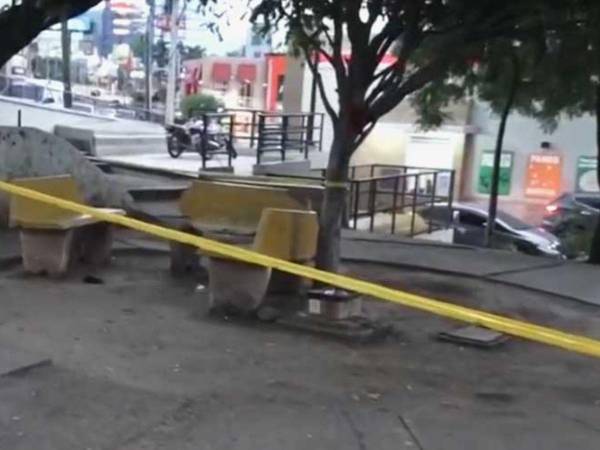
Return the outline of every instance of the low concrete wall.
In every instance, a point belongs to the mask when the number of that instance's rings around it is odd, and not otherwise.
[[[98,206],[127,207],[131,200],[125,189],[115,184],[99,169],[94,165],[75,147],[63,139],[40,130],[32,128],[0,127],[0,180],[10,180],[16,178],[70,174],[76,179],[85,196],[87,203]],[[0,193],[0,225],[6,225],[8,221],[9,200],[7,195]]]

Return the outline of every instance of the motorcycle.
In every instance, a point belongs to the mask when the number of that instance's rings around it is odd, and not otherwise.
[[[214,153],[227,151],[232,152],[234,158],[238,155],[219,122],[218,119],[210,119],[205,127],[203,120],[191,121],[182,125],[174,124],[166,126],[167,136],[167,147],[169,155],[173,158],[177,158],[183,153],[187,151],[195,151],[205,160],[211,159]]]

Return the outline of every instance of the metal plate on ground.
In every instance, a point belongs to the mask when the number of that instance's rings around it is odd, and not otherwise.
[[[494,347],[503,344],[508,340],[508,336],[490,329],[471,325],[466,327],[457,328],[450,331],[440,332],[437,336],[440,340],[479,347],[486,348]]]
[[[14,348],[0,347],[0,377],[14,376],[19,375],[36,368],[47,366],[52,364],[51,359],[40,355],[20,350]]]

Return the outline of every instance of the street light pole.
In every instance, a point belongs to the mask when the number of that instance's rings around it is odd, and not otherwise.
[[[63,106],[66,108],[72,108],[72,97],[71,74],[71,34],[68,28],[68,18],[64,18],[61,23],[61,41],[62,49],[63,71]]]
[[[178,60],[177,56],[179,39],[178,36],[178,29],[179,25],[178,21],[179,11],[179,0],[171,0],[171,12],[170,29],[171,33],[170,40],[170,54],[168,70],[168,75],[165,110],[165,124],[174,124],[175,112],[176,85],[178,78]]]
[[[146,41],[146,59],[145,63],[146,67],[145,80],[145,107],[148,118],[151,118],[152,100],[152,78],[153,60],[154,38],[155,7],[155,0],[147,0],[147,4],[149,5],[149,10],[147,26]]]

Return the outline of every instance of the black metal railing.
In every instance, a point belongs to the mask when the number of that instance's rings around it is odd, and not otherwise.
[[[419,217],[419,212],[440,203],[447,205],[448,209],[452,208],[455,179],[455,170],[415,167],[396,165],[377,164],[373,165],[358,165],[350,167],[348,175],[348,192],[344,225],[348,228],[382,232],[394,235],[399,234],[411,237],[424,232],[431,232],[444,228],[443,226],[432,221],[433,215],[429,213],[427,220]],[[292,178],[325,181],[326,169],[319,169],[306,176],[295,176]],[[389,224],[377,225],[376,221],[379,215],[389,220]],[[398,223],[402,218],[405,223]]]
[[[259,113],[257,117],[258,123],[257,164],[260,164],[262,156],[266,153],[271,153],[275,152],[281,154],[281,160],[285,162],[288,152],[299,152],[303,154],[305,159],[308,159],[309,150],[314,149],[320,151],[322,144],[323,114],[300,113],[292,114],[270,113]],[[314,135],[317,129],[318,138]]]
[[[309,151],[322,151],[324,113],[302,113],[286,114],[246,108],[227,108],[224,113],[233,116],[231,123],[231,136],[234,142],[241,142],[246,141],[251,149],[256,147],[257,163],[261,162],[263,154],[273,152],[279,153],[282,161],[286,160],[289,152],[301,152],[307,159]],[[203,112],[199,111],[191,115],[198,118],[202,116]]]
[[[354,229],[363,228],[359,225],[361,218],[365,220],[369,231],[375,231],[376,219],[379,214],[389,218],[389,223],[380,224],[377,231],[413,236],[422,232],[430,233],[441,228],[429,217],[424,227],[417,225],[417,220],[424,221],[418,214],[422,209],[430,208],[439,203],[447,204],[450,210],[453,201],[454,181],[455,174],[453,170],[426,169],[397,166],[372,166],[367,169],[374,175],[372,176],[350,178],[350,188],[348,204],[348,226]],[[377,170],[382,168],[398,170],[386,175],[377,175]],[[406,220],[404,224],[397,223],[401,218]],[[357,172],[359,167],[353,167],[351,171]]]

